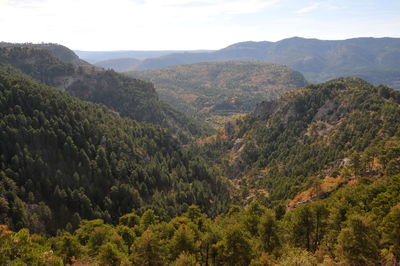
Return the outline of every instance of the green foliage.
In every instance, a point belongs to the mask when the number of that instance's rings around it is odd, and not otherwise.
[[[134,227],[135,225],[139,225],[140,221],[140,220],[139,216],[134,213],[129,213],[125,215],[120,217],[119,219],[119,223],[122,225],[124,225],[130,227]]]
[[[182,252],[179,256],[172,264],[174,266],[195,266],[197,265],[195,256],[185,252]]]
[[[83,247],[79,242],[76,236],[74,236],[68,233],[65,233],[64,235],[48,240],[51,244],[52,249],[54,250],[57,256],[58,256],[62,259],[64,263],[72,263],[72,259],[77,259],[82,258],[82,257],[85,253],[85,251]]]
[[[181,225],[175,232],[171,240],[170,245],[170,253],[173,259],[174,258],[178,258],[179,255],[184,252],[190,253],[194,254],[196,250],[195,243],[195,235],[193,231],[189,228],[188,229],[185,225]]]
[[[297,247],[293,251],[300,250],[298,249],[306,250],[310,252],[316,252],[321,246],[322,241],[328,238],[327,233],[328,228],[327,221],[329,213],[324,203],[317,202],[313,204],[305,205],[295,209],[293,212],[287,213],[282,222],[285,232],[285,241],[288,241],[292,247]],[[338,237],[336,233],[334,237]],[[308,252],[303,254],[309,254]]]
[[[99,253],[96,258],[100,265],[129,265],[129,261],[128,260],[123,253],[118,250],[116,246],[111,243],[108,242],[101,246],[100,249]]]
[[[284,251],[285,254],[278,262],[279,265],[296,266],[313,266],[317,265],[317,259],[313,256],[314,255],[306,250],[297,248],[290,248]]]
[[[371,224],[364,218],[355,216],[357,217],[351,217],[348,219],[347,226],[342,229],[338,237],[338,255],[351,265],[375,265],[378,263],[380,254],[379,253],[379,234]]]
[[[271,212],[266,212],[261,216],[260,221],[258,227],[258,231],[261,241],[263,250],[266,252],[271,253],[275,250],[280,248],[279,230],[278,224],[274,216]]]
[[[154,214],[154,210],[150,209],[146,211],[145,211],[142,216],[141,219],[141,225],[144,230],[145,230],[151,225],[158,223],[158,217]]]
[[[11,264],[14,265],[62,265],[62,259],[54,255],[51,249],[47,245],[34,241],[36,240],[34,235],[30,235],[28,230],[24,228],[19,231],[15,233],[8,230],[7,226],[0,225],[0,264],[5,265]]]
[[[384,219],[383,222],[383,231],[384,235],[383,239],[385,244],[389,247],[391,253],[393,254],[396,261],[400,261],[400,206],[398,203],[397,205],[393,207]]]
[[[132,260],[135,265],[152,265],[156,266],[165,264],[163,260],[164,256],[161,243],[156,234],[149,230],[146,230],[141,237],[137,239],[132,247]]]
[[[219,261],[225,265],[247,265],[250,263],[252,256],[251,251],[252,251],[248,236],[242,228],[238,226],[231,226],[226,232],[223,240],[218,243]]]

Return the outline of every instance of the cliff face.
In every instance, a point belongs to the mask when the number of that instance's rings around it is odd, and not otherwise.
[[[303,104],[302,99],[296,96],[300,94],[301,90],[290,92],[282,97],[276,100],[270,101],[264,101],[258,104],[252,114],[256,118],[259,120],[267,120],[276,115],[285,123],[295,120],[302,114],[303,110]]]
[[[258,119],[265,119],[269,116],[275,111],[277,110],[278,106],[277,102],[275,101],[264,101],[256,105],[256,107],[252,114],[252,115]]]

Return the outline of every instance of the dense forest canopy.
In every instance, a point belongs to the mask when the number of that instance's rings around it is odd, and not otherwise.
[[[121,215],[136,209],[152,207],[163,218],[172,217],[186,210],[188,205],[197,204],[210,214],[214,215],[225,209],[229,200],[226,183],[214,169],[192,151],[181,147],[178,140],[174,138],[163,128],[138,122],[125,118],[120,118],[104,106],[83,102],[53,88],[44,86],[26,77],[11,67],[3,67],[0,71],[0,108],[1,112],[0,129],[0,199],[2,206],[1,223],[5,223],[15,230],[27,226],[32,232],[53,233],[58,229],[67,226],[77,227],[80,219],[101,218],[108,222],[115,222]]]

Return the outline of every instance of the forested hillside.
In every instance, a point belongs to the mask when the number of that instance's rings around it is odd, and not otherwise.
[[[83,59],[90,63],[95,64],[98,62],[118,59],[123,58],[135,58],[141,60],[148,58],[153,58],[179,52],[190,53],[197,53],[208,52],[211,50],[128,50],[106,51],[90,51],[74,50],[74,53]]]
[[[215,116],[228,116],[236,114],[247,113],[253,111],[255,105],[260,101],[276,98],[285,92],[305,86],[306,82],[303,76],[299,73],[281,65],[270,64],[254,62],[232,62],[225,62],[201,63],[196,64],[175,66],[157,70],[135,71],[124,73],[131,77],[147,80],[155,84],[156,89],[161,99],[174,106],[183,112],[186,112],[198,117],[215,122]]]
[[[378,178],[388,173],[395,174],[399,170],[400,142],[400,93],[384,86],[375,87],[358,78],[334,80],[288,93],[279,99],[260,103],[252,115],[227,125],[225,129],[225,136],[217,136],[215,141],[204,145],[205,152],[219,151],[210,160],[216,162],[216,158],[222,158],[219,162],[223,165],[237,187],[241,188],[240,200],[249,201],[258,198],[267,205],[273,206],[293,197],[299,192],[313,187],[308,196],[298,194],[300,204],[310,200],[310,198],[326,197],[333,190],[347,183],[357,182],[357,177],[361,175]]]
[[[188,140],[191,135],[200,135],[204,134],[210,130],[207,126],[175,110],[171,107],[159,100],[152,83],[126,77],[119,74],[111,70],[105,70],[89,65],[75,66],[69,63],[62,61],[58,58],[53,56],[48,49],[37,49],[33,46],[18,46],[16,47],[0,48],[0,63],[12,65],[40,82],[57,88],[83,100],[104,104],[116,111],[120,116],[132,118],[136,120],[160,125],[171,129],[174,134],[179,135],[181,139]]]
[[[112,111],[104,106],[81,101],[58,90],[35,82],[11,67],[2,67],[0,71],[0,224],[6,224],[15,230],[25,227],[36,233],[48,233],[55,234],[58,229],[72,230],[78,226],[81,219],[101,218],[108,223],[115,223],[119,216],[134,210],[140,213],[150,207],[163,219],[176,216],[186,210],[190,204],[198,204],[211,215],[215,215],[226,209],[230,199],[226,184],[218,171],[210,165],[193,150],[182,148],[177,139],[168,134],[167,130],[157,126],[137,122],[127,118],[120,118]]]

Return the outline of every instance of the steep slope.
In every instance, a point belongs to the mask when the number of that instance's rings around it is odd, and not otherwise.
[[[188,65],[181,65],[158,70],[138,71],[124,73],[131,77],[147,80],[155,84],[156,89],[161,99],[185,112],[208,119],[214,115],[229,115],[239,113],[247,113],[253,110],[254,106],[260,101],[275,98],[287,91],[295,89],[306,85],[304,77],[299,73],[284,66],[254,62],[238,62],[231,61],[227,62],[200,63]]]
[[[295,37],[275,42],[248,42],[238,43],[217,51],[213,52],[194,54],[189,54],[177,53],[156,58],[147,59],[138,65],[138,70],[154,69],[181,64],[190,64],[200,62],[235,60],[246,61],[253,60],[279,64],[284,64],[302,73],[309,82],[319,82],[342,76],[349,77],[353,76],[364,77],[368,81],[378,84],[382,83],[399,89],[400,77],[399,67],[400,67],[400,38],[359,38],[335,41],[329,41],[313,39],[308,39]]]
[[[167,106],[159,100],[152,84],[140,80],[128,78],[110,70],[107,71],[90,65],[76,66],[62,61],[55,57],[47,49],[37,49],[30,46],[24,47],[20,47],[0,48],[0,63],[6,63],[14,66],[41,82],[67,92],[83,100],[104,104],[116,111],[122,116],[131,118],[141,121],[157,124],[169,128],[183,139],[188,139],[192,135],[201,135],[208,131],[207,127],[202,125],[198,122],[178,112],[171,115],[171,107]]]
[[[277,100],[260,103],[251,116],[226,126],[225,137],[220,137],[213,143],[205,145],[206,151],[225,150],[225,154],[212,157],[212,161],[217,162],[216,158],[224,158],[219,163],[223,165],[235,184],[242,189],[242,198],[249,200],[257,195],[270,204],[294,197],[299,192],[321,183],[325,186],[339,186],[360,175],[378,176],[400,166],[397,149],[400,143],[400,93],[384,86],[375,87],[358,78],[334,80],[317,85],[311,85],[301,90],[290,92]],[[315,196],[320,193],[310,193]]]
[[[135,210],[140,213],[144,208],[152,207],[162,218],[174,216],[183,211],[191,204],[197,204],[213,215],[224,209],[229,201],[226,186],[216,171],[194,152],[183,148],[161,127],[141,123],[125,118],[119,118],[114,112],[103,106],[81,101],[54,88],[45,86],[34,81],[10,67],[1,67],[0,72],[0,224],[7,224],[15,229],[27,227],[34,232],[45,232],[52,233],[66,226],[70,229],[77,226],[82,218],[86,219],[101,218],[108,222],[115,222],[117,218],[123,214]]]

